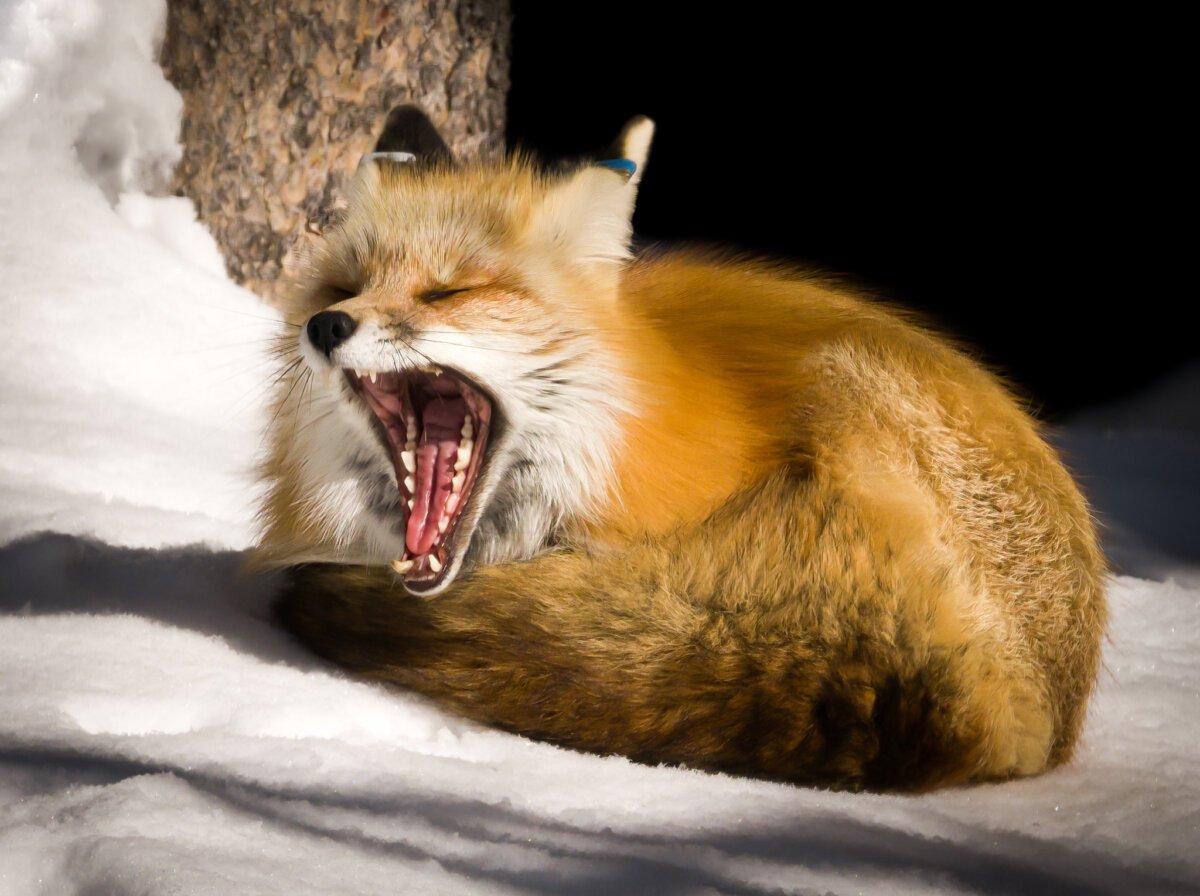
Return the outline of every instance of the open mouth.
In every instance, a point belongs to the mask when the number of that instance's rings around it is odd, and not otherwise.
[[[486,454],[492,423],[493,403],[478,387],[453,371],[412,369],[401,372],[370,373],[344,370],[352,387],[360,393],[382,426],[384,437],[396,472],[405,531],[405,552],[391,564],[410,592],[435,591],[456,564],[458,552],[466,549],[466,543],[457,545],[456,533],[467,509]]]

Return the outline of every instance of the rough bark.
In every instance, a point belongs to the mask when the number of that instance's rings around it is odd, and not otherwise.
[[[170,0],[162,67],[184,97],[183,157],[175,176],[175,189],[192,200],[223,251],[231,277],[268,298],[275,294],[289,248],[310,222],[320,227],[362,154],[369,151],[389,109],[402,102],[415,102],[428,112],[456,152],[469,155],[496,151],[502,144],[507,79],[510,14],[506,0]]]

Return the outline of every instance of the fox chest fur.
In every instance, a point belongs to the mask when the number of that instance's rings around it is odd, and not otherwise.
[[[269,457],[261,561],[291,568],[280,616],[312,648],[362,675],[418,690],[477,720],[580,749],[831,786],[911,789],[1036,773],[1070,757],[1094,679],[1104,621],[1104,566],[1084,500],[1035,425],[994,377],[946,342],[891,309],[786,266],[689,252],[630,253],[630,217],[653,126],[637,118],[618,139],[613,159],[548,172],[523,159],[458,165],[421,114],[404,108],[393,114],[377,159],[361,167],[345,221],[321,240],[289,309]]]

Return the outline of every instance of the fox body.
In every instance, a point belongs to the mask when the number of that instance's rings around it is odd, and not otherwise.
[[[520,158],[492,164],[454,165],[422,116],[400,109],[380,144],[415,154],[416,162],[370,161],[361,168],[344,222],[321,239],[288,312],[295,329],[280,349],[296,355],[279,380],[260,559],[291,568],[279,611],[286,624],[317,652],[367,677],[412,688],[485,723],[579,749],[826,786],[908,790],[1038,773],[1070,758],[1094,680],[1105,619],[1104,566],[1085,501],[1031,419],[990,373],[904,315],[809,274],[769,263],[685,252],[630,254],[630,213],[653,126],[635,119],[616,146],[638,171],[588,164],[547,172]]]

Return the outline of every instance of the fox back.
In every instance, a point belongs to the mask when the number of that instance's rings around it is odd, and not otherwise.
[[[631,252],[631,214],[654,126],[637,118],[619,135],[610,158],[547,168],[521,157],[459,165],[418,111],[394,112],[376,157],[360,167],[345,220],[317,244],[289,307],[269,456],[261,561],[291,569],[279,610],[286,624],[317,651],[362,675],[418,690],[475,719],[579,749],[830,786],[911,789],[1039,772],[1070,757],[1095,675],[1104,620],[1104,565],[1085,503],[1061,463],[1002,383],[949,343],[897,311],[813,274],[778,264],[693,251]]]

